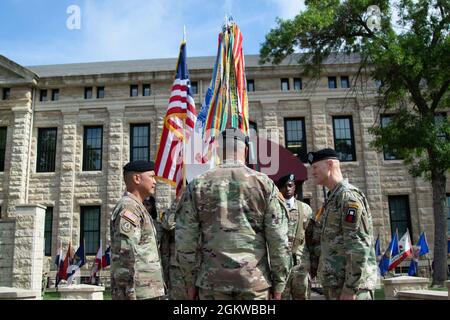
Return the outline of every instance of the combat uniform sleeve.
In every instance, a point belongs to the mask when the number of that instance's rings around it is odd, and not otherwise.
[[[269,198],[264,218],[265,235],[267,243],[267,247],[269,252],[271,273],[272,277],[272,288],[274,292],[283,292],[285,287],[288,276],[292,266],[292,260],[288,242],[288,218],[285,212],[283,211],[277,198],[278,190],[274,184],[273,189]]]
[[[158,218],[161,223],[162,227],[166,230],[170,231],[175,229],[175,214],[177,207],[178,207],[177,202],[174,201],[171,206],[171,207],[164,211]]]
[[[304,214],[304,220],[298,223],[303,223],[304,238],[302,239],[302,243],[301,245],[297,247],[297,251],[295,252],[296,256],[302,259],[310,259],[309,255],[309,248],[306,242],[307,231],[310,223],[312,223],[312,210],[310,206],[304,203],[299,204],[302,205]]]
[[[182,197],[180,205],[177,208],[176,215],[177,217],[175,231],[175,246],[177,259],[187,287],[194,287],[199,267],[197,251],[200,236],[199,221],[198,214],[195,208],[192,189],[192,185],[190,183]]]
[[[358,289],[360,288],[363,281],[362,276],[363,270],[368,262],[371,248],[370,246],[371,240],[367,228],[367,217],[365,213],[365,209],[363,204],[358,197],[351,193],[345,193],[342,202],[342,223],[344,247],[346,258],[346,277],[343,289],[343,292],[349,294],[355,294]]]
[[[121,287],[125,287],[126,299],[135,300],[136,298],[134,278],[135,278],[135,268],[136,258],[135,254],[136,250],[136,243],[140,236],[140,218],[132,212],[128,210],[122,210],[113,222],[117,231],[114,239],[112,239],[113,245],[117,250],[119,257],[117,260],[117,267],[114,276],[116,284]]]

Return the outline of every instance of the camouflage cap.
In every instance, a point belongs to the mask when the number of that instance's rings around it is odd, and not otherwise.
[[[152,161],[138,160],[137,161],[133,161],[128,163],[123,167],[123,171],[126,172],[145,172],[154,170],[154,162]]]
[[[319,161],[329,159],[334,159],[339,160],[336,151],[330,148],[326,148],[315,152],[309,152],[307,156],[308,163],[312,164]]]

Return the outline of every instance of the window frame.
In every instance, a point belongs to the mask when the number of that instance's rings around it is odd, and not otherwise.
[[[299,91],[303,90],[303,85],[302,78],[300,77],[296,77],[298,78],[294,78],[293,81],[294,87],[294,91]],[[299,83],[300,85],[298,89],[296,87],[296,83]]]
[[[147,127],[148,129],[148,135],[147,140],[148,144],[146,148],[147,148],[148,150],[148,157],[147,161],[149,161],[151,156],[150,148],[151,142],[151,124],[149,123],[131,123],[130,126],[130,162],[133,161],[137,161],[135,160],[133,154],[133,150],[137,148],[142,149],[146,147],[139,146],[135,147],[134,145],[133,147],[134,141],[134,129],[140,127]]]
[[[335,76],[328,76],[328,89],[337,89],[337,77]],[[334,87],[330,86],[331,82],[329,82],[333,80],[334,82]]]
[[[137,84],[130,84],[130,97],[138,97],[139,95],[139,85]],[[136,95],[133,95],[134,92],[136,92]]]
[[[89,205],[91,206],[80,206],[80,243],[84,242],[85,248],[85,254],[88,255],[96,255],[97,252],[100,244],[101,232],[101,206]],[[85,230],[85,220],[86,220],[85,216],[86,212],[92,210],[97,210],[98,216],[98,220],[97,229],[89,230]],[[91,250],[90,252],[89,244],[86,244],[85,240],[86,234],[87,232],[96,233],[97,233],[96,245],[92,252]]]
[[[403,159],[397,156],[396,156],[394,151],[389,151],[384,145],[383,147],[383,159],[386,161],[403,160]],[[390,119],[395,115],[393,114],[381,114],[380,117],[380,125],[382,129],[384,127],[383,120],[384,119],[389,119],[390,122]],[[387,157],[390,156],[390,158]],[[388,124],[387,122],[386,125]]]
[[[57,143],[58,135],[58,131],[57,127],[47,127],[43,128],[38,128],[38,136],[36,158],[36,173],[51,172],[55,172],[56,164]],[[43,151],[43,142],[44,136],[43,138],[44,133],[47,133],[54,130],[55,134],[55,139],[53,145],[44,146],[46,147]],[[45,161],[51,160],[46,164],[42,164],[41,161],[44,153],[48,155],[44,155]],[[50,146],[54,149],[48,147]]]
[[[53,221],[53,210],[54,208],[50,206],[47,206],[45,213],[44,226],[44,255],[47,256],[52,256],[52,241]],[[49,222],[49,230],[47,227],[47,222]],[[50,235],[47,239],[46,235]],[[50,215],[50,218],[48,218],[48,215]],[[47,247],[47,243],[48,245],[50,247]]]
[[[3,88],[2,89],[2,100],[10,100],[11,98],[11,88],[7,87]]]
[[[290,87],[289,78],[280,78],[280,90],[284,92],[284,91],[290,91]],[[283,84],[287,84],[287,89],[285,90],[283,88]]]
[[[304,152],[300,152],[297,156],[303,163],[307,163],[307,157],[308,149],[307,145],[306,128],[305,117],[286,117],[282,120],[284,120],[284,142],[285,148],[294,154],[289,148],[288,143],[293,142],[299,142],[304,145]],[[296,140],[288,141],[288,122],[291,121],[301,121],[301,127],[303,140]]]
[[[143,84],[142,87],[142,96],[151,96],[151,84]],[[148,95],[147,95],[145,90],[147,89],[148,87]]]
[[[83,158],[82,171],[102,171],[103,150],[103,126],[101,125],[96,125],[92,126],[84,126],[83,134],[84,132],[83,141]],[[87,136],[87,131],[90,129],[100,129],[101,134],[100,141],[100,147],[96,148],[91,148],[88,150],[100,150],[100,160],[99,158],[100,168],[98,169],[88,169],[87,166],[87,154],[88,149],[86,148]]]
[[[93,87],[91,86],[89,87],[84,87],[84,99],[87,100],[93,99]],[[90,91],[90,96],[88,96],[88,94]]]
[[[409,199],[409,195],[405,194],[407,195],[388,195],[388,201],[389,221],[391,229],[391,234],[394,234],[397,228],[394,228],[394,221],[396,226],[397,225],[403,220],[399,220],[393,221],[391,212],[392,210],[392,205],[391,201],[400,199],[407,200],[405,201],[406,207],[406,227],[411,237],[411,241],[413,242],[413,232],[411,220],[411,215]],[[399,231],[399,237],[403,236],[403,231]]]
[[[345,89],[349,89],[350,87],[350,80],[349,76],[340,76],[340,82],[341,88]],[[344,80],[346,80],[347,84],[347,86],[343,86]]]
[[[51,96],[51,101],[59,101],[60,91],[57,87],[56,89],[52,89]]]
[[[96,94],[96,98],[99,99],[104,99],[105,97],[105,87],[103,86],[97,86]],[[102,93],[102,95],[99,94]]]
[[[356,143],[354,134],[353,119],[352,115],[347,115],[349,116],[332,116],[333,136],[334,146],[334,150],[339,153],[336,142],[337,141],[336,134],[336,129],[335,120],[338,120],[349,119],[350,131],[350,140],[352,143],[351,147],[352,155],[353,160],[338,159],[342,162],[353,162],[357,161],[356,152]],[[349,140],[347,139],[338,139],[339,141],[342,140]]]
[[[190,84],[191,94],[198,94],[198,81],[191,81]],[[194,89],[195,87],[195,91]]]
[[[1,128],[0,126],[0,138],[2,138],[2,137],[4,131],[4,138],[5,139],[0,139],[0,172],[4,172],[5,167],[6,155],[6,150],[8,134],[8,131],[6,126],[2,126]]]
[[[255,83],[254,79],[247,79],[247,92],[255,92]],[[250,90],[250,85],[252,86],[252,90]]]
[[[47,102],[48,100],[48,89],[40,89],[39,101],[42,102]]]

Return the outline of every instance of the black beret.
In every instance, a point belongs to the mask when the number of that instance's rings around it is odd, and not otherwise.
[[[249,139],[240,129],[234,128],[228,128],[221,132],[221,137],[222,135],[223,139],[230,138],[234,138],[232,139],[239,140],[245,142],[245,144],[248,144],[249,143]]]
[[[309,152],[307,156],[308,161],[311,165],[312,164],[319,161],[327,159],[334,159],[339,160],[336,151],[330,148],[326,148],[315,152]]]
[[[154,170],[154,162],[152,161],[138,160],[136,161],[130,162],[126,164],[123,168],[124,173],[125,172],[145,172]]]
[[[282,188],[287,182],[291,181],[295,182],[295,175],[291,173],[282,177],[278,180],[278,184],[279,188]]]

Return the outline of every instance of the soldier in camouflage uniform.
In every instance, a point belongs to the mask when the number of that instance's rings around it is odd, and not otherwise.
[[[151,217],[143,204],[143,200],[154,193],[156,183],[154,177],[154,162],[136,161],[127,164],[123,169],[125,182],[127,190],[115,207],[112,213],[110,226],[111,240],[111,287],[112,299],[119,300],[151,299],[160,297],[164,295],[164,284],[159,254],[157,246],[156,231]]]
[[[285,200],[285,205],[289,215],[288,232],[288,237],[293,259],[293,267],[289,276],[282,298],[286,300],[292,299],[297,300],[305,300],[310,298],[311,283],[310,274],[310,258],[309,251],[305,244],[305,231],[312,218],[312,210],[307,204],[300,201],[295,198],[295,176],[291,173],[278,180],[278,186]]]
[[[248,140],[239,129],[226,129],[219,137],[219,151],[222,162],[218,167],[208,171],[195,179],[189,184],[176,213],[175,243],[179,265],[185,278],[189,298],[194,299],[196,294],[195,285],[199,288],[199,299],[237,299],[241,300],[266,299],[271,295],[273,299],[280,299],[291,267],[291,258],[287,236],[288,220],[277,199],[278,189],[266,175],[245,167],[245,155]]]
[[[343,179],[337,154],[333,149],[324,149],[317,152],[308,153],[308,160],[312,167],[312,174],[317,185],[323,185],[330,190],[326,202],[322,219],[321,247],[318,275],[323,286],[325,295],[327,299],[353,300],[358,299],[364,300],[373,299],[377,276],[377,268],[374,247],[372,220],[371,213],[365,195],[354,186]]]
[[[170,208],[165,211],[159,218],[163,229],[163,246],[161,248],[161,253],[164,262],[163,267],[167,276],[166,281],[169,293],[169,298],[172,300],[188,300],[187,291],[183,276],[176,258],[175,249],[175,213],[179,201],[175,199]]]

